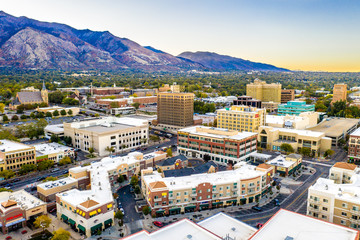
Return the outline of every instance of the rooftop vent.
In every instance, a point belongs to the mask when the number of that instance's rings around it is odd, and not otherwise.
[[[288,236],[284,239],[287,240],[294,240],[294,238],[289,236]]]
[[[187,235],[187,239],[192,239],[192,235],[188,234],[190,235]]]
[[[236,228],[234,227],[231,228],[232,231],[236,231]]]

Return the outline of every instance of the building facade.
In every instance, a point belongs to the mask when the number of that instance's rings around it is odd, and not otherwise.
[[[281,145],[285,143],[291,145],[293,149],[297,152],[302,148],[309,148],[314,156],[317,156],[329,149],[331,149],[331,138],[325,137],[325,133],[306,130],[302,130],[282,128],[273,128],[275,127],[262,126],[259,130],[258,140],[260,143],[260,147],[275,151],[281,151]]]
[[[41,90],[35,89],[34,87],[30,87],[23,89],[21,89],[21,91],[17,93],[15,98],[13,102],[10,105],[10,109],[16,109],[19,105],[26,104],[40,104],[45,103],[43,104],[48,104],[49,100],[48,99],[48,90],[47,90],[44,82]]]
[[[311,104],[306,104],[306,102],[302,101],[291,101],[284,104],[279,104],[278,107],[278,115],[299,115],[300,113],[307,112],[314,112],[315,110],[315,105]]]
[[[263,169],[258,169],[254,166],[242,163],[234,170],[211,173],[189,175],[191,176],[163,178],[160,173],[151,169],[142,171],[142,192],[153,214],[160,216],[172,214],[179,214],[185,212],[190,212],[212,208],[216,208],[225,206],[240,205],[254,202],[260,200],[263,195],[267,192],[273,179],[266,176],[273,176],[273,168]]]
[[[282,176],[286,177],[293,174],[296,170],[300,169],[302,165],[302,155],[298,154],[291,154],[285,157],[281,155],[280,155],[273,159],[266,162],[267,166],[268,165],[274,166],[275,170],[275,172],[280,174],[280,176]]]
[[[8,140],[3,139],[5,140],[0,140],[0,171],[7,170],[17,171],[18,170],[24,165],[29,164],[36,164],[36,154],[35,147],[21,143]]]
[[[360,160],[360,128],[357,129],[349,135],[348,150],[348,159],[353,162],[357,164]]]
[[[288,103],[286,102],[293,101],[295,98],[295,90],[293,89],[282,89],[281,92],[281,103]]]
[[[170,93],[164,92],[158,94],[157,119],[158,124],[174,126],[185,127],[190,126],[194,124],[193,118],[194,110],[194,93]]]
[[[254,107],[259,108],[261,108],[262,104],[261,106],[262,102],[260,100],[254,99],[250,96],[239,96],[235,101],[234,99],[233,104],[236,105],[241,105]]]
[[[74,160],[75,154],[74,148],[73,148],[66,146],[54,142],[52,143],[46,143],[34,145],[37,155],[36,154],[37,161],[47,159],[57,163],[62,159],[65,157],[68,157]]]
[[[329,179],[319,178],[314,185],[309,188],[307,210],[307,215],[337,224],[356,229],[360,229],[360,224],[359,220],[360,212],[360,203],[359,199],[360,189],[360,176],[359,172],[360,170],[356,165],[343,162],[337,162],[330,170]]]
[[[145,120],[123,117],[124,118],[110,117],[105,117],[103,118],[96,118],[88,120],[69,122],[64,122],[64,136],[71,137],[73,146],[84,151],[89,151],[89,148],[93,148],[100,157],[112,153],[107,150],[111,149],[115,152],[119,152],[130,149],[134,149],[147,144],[148,142],[148,122]]]
[[[273,102],[280,103],[281,101],[281,84],[278,83],[274,83],[268,84],[264,81],[258,80],[260,79],[255,79],[254,82],[246,85],[246,96],[250,96],[263,102]]]
[[[193,127],[185,128],[178,131],[178,152],[184,155],[199,158],[203,158],[207,160],[212,160],[224,164],[233,164],[238,162],[247,160],[251,158],[251,153],[256,152],[257,143],[256,139],[258,135],[256,133],[244,132],[240,133],[236,131],[219,128],[215,128],[200,126],[195,126]]]
[[[266,126],[281,128],[303,129],[316,126],[318,122],[319,116],[318,112],[303,112],[305,113],[301,113],[298,115],[281,115],[283,116],[275,115],[266,115]]]
[[[217,115],[218,127],[227,129],[231,130],[242,131],[257,132],[260,126],[265,125],[266,110],[247,106],[235,106],[235,105],[230,108],[221,109],[217,111]]]
[[[347,84],[335,84],[333,88],[333,98],[331,103],[334,103],[338,101],[346,101],[347,97]]]

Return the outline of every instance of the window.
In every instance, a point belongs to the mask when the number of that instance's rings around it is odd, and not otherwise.
[[[347,216],[347,213],[343,212],[340,214],[343,216]]]
[[[200,196],[199,195],[198,200],[201,200],[203,198]]]
[[[328,203],[328,200],[327,199],[323,199],[324,204],[325,203]]]
[[[328,208],[324,207],[323,206],[322,210],[327,211],[328,211]]]
[[[345,208],[347,208],[348,207],[346,203],[342,203],[342,207]]]
[[[341,225],[346,225],[346,220],[341,220]]]

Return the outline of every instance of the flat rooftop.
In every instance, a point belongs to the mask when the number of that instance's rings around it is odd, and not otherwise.
[[[240,240],[247,240],[258,230],[240,221],[225,214],[221,212],[204,220],[197,224],[201,226],[224,239],[227,235],[233,239]]]
[[[274,166],[283,167],[287,168],[295,164],[295,162],[286,160],[282,155],[280,155],[275,158],[266,162],[266,164]]]
[[[283,240],[287,239],[296,240],[344,240],[353,240],[358,239],[359,233],[357,230],[352,229],[310,217],[286,210],[281,209],[249,239],[254,240]]]
[[[63,124],[57,124],[55,125],[47,125],[44,130],[52,133],[58,133],[56,134],[64,133],[64,129]]]
[[[263,128],[266,129],[272,129],[269,131],[274,131],[279,130],[281,132],[294,133],[299,135],[315,137],[325,137],[325,134],[323,132],[312,130],[307,129],[305,130],[294,129],[284,128],[279,128],[267,126]]]
[[[60,179],[58,180],[45,182],[37,185],[38,188],[42,188],[42,189],[46,190],[50,189],[67,185],[73,183],[77,182],[77,180],[73,178],[69,177],[65,177],[67,178]]]
[[[360,128],[358,128],[349,135],[354,136],[360,137]]]
[[[56,143],[45,143],[41,144],[33,145],[38,153],[43,154],[41,155],[46,155],[51,154],[73,150],[73,148]]]
[[[257,135],[257,133],[249,132],[238,132],[233,130],[229,130],[224,128],[219,128],[200,126],[193,126],[185,128],[179,130],[179,132],[186,132],[190,134],[200,135],[203,136],[215,138],[220,138],[229,139],[240,140],[255,136]]]
[[[8,140],[4,139],[2,140],[0,140],[0,151],[5,152],[21,150],[25,149],[28,150],[33,148],[34,147],[18,142]]]
[[[329,118],[324,120],[316,126],[306,129],[309,130],[321,132],[324,132],[326,136],[331,137],[337,137],[342,134],[344,133],[346,134],[348,130],[360,123],[359,122],[359,119],[341,118]]]
[[[13,201],[17,202],[18,206],[19,206],[23,209],[28,210],[26,209],[31,209],[38,206],[46,204],[46,203],[30,194],[24,190],[18,190],[20,191],[12,192],[0,192],[0,203],[6,202],[9,200],[13,200]],[[4,209],[2,205],[0,204],[0,208]]]

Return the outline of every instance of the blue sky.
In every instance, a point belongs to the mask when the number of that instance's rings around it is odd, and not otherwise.
[[[86,28],[101,31],[108,30],[115,35],[128,38],[137,42],[142,45],[149,45],[175,55],[179,54],[184,51],[210,51],[256,61],[268,63],[296,70],[356,71],[360,71],[360,1],[352,0],[241,0],[234,1],[218,0],[151,0],[60,0],[0,0],[0,9],[15,16],[26,16],[40,20],[64,23],[80,29]]]

